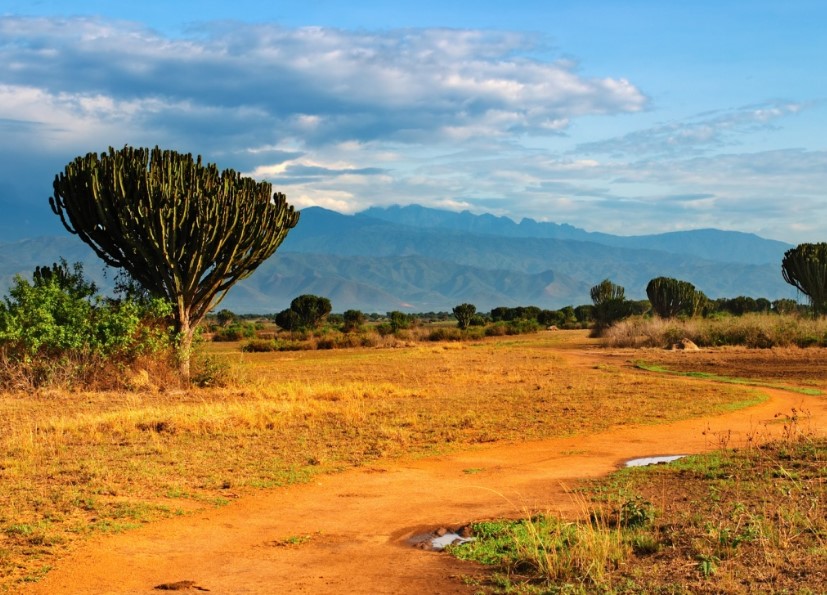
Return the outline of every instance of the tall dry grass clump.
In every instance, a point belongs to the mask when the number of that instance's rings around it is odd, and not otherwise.
[[[472,523],[471,527],[476,540],[451,549],[452,554],[461,559],[471,560],[497,568],[494,579],[509,592],[522,592],[519,587],[532,585],[540,588],[537,592],[550,592],[542,588],[565,585],[573,593],[598,592],[610,592],[612,587],[612,573],[632,555],[634,543],[642,531],[651,531],[651,516],[641,523],[624,521],[620,510],[612,511],[590,507],[583,501],[583,517],[578,520],[569,520],[554,514],[527,515],[517,520],[495,520]]]
[[[741,316],[727,316],[711,318],[671,319],[636,317],[625,320],[606,330],[603,337],[606,344],[612,347],[651,347],[668,348],[684,339],[689,339],[699,346],[706,347],[733,345],[755,348],[827,346],[827,319],[811,319],[793,315],[748,314]]]

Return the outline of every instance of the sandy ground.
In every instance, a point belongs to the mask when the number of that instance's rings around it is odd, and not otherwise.
[[[577,512],[583,505],[567,490],[579,479],[607,474],[633,457],[696,453],[719,448],[725,440],[729,446],[743,445],[751,438],[782,430],[775,415],[789,413],[795,408],[809,410],[811,429],[827,428],[827,399],[762,388],[771,398],[764,404],[734,413],[658,426],[629,426],[594,435],[517,444],[502,444],[432,459],[379,464],[321,478],[311,484],[266,491],[238,499],[225,507],[156,523],[124,534],[102,537],[62,559],[41,582],[24,587],[23,594],[143,594],[164,592],[153,588],[161,584],[192,580],[187,592],[208,591],[213,594],[334,593],[471,593],[461,577],[475,573],[475,567],[441,553],[413,548],[409,538],[444,526],[457,527],[467,522],[501,516],[517,517],[529,511]],[[693,380],[676,378],[691,399]],[[571,353],[572,363],[584,365],[587,361]],[[594,364],[595,354],[579,356]]]

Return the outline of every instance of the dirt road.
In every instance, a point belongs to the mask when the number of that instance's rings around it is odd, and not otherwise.
[[[441,553],[416,549],[409,542],[410,537],[444,526],[455,527],[474,520],[500,516],[518,516],[527,511],[576,511],[580,505],[565,489],[577,480],[607,474],[632,457],[696,453],[717,448],[728,438],[730,447],[744,443],[749,437],[782,430],[775,415],[790,413],[793,408],[809,410],[812,428],[827,428],[827,399],[762,388],[771,398],[761,405],[734,413],[664,425],[625,427],[601,434],[510,445],[503,444],[428,460],[383,463],[318,479],[314,483],[267,491],[242,498],[225,507],[152,524],[124,534],[100,538],[60,561],[41,582],[27,586],[23,593],[46,594],[161,593],[153,587],[166,583],[194,581],[186,593],[207,590],[212,594],[333,593],[465,593],[474,591],[460,579],[474,568]],[[692,380],[676,378],[691,396]]]

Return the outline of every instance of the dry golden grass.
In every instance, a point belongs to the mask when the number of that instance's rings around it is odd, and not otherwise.
[[[242,354],[236,344],[205,344],[209,356],[228,365],[229,387],[188,391],[162,390],[148,382],[145,392],[0,394],[0,482],[0,588],[35,579],[49,566],[49,559],[93,532],[122,530],[162,517],[221,503],[248,489],[277,486],[388,457],[421,456],[498,440],[519,441],[599,431],[616,424],[672,420],[706,414],[758,398],[749,388],[693,383],[692,398],[684,398],[684,379],[642,373],[621,357],[603,365],[582,357],[581,350],[596,345],[581,331],[486,339],[471,343],[413,344],[396,348]]]
[[[674,319],[663,319],[656,317],[631,317],[608,328],[602,335],[608,344],[617,347],[668,347],[686,338],[703,347],[713,347],[727,345],[736,345],[753,348],[814,347],[827,347],[827,320],[823,317],[816,319],[794,315],[784,315],[751,313],[740,316],[720,316],[708,318]]]

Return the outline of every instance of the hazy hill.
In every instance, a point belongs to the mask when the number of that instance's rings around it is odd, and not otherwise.
[[[592,233],[569,226],[525,220],[518,224],[507,218],[413,207],[373,208],[355,215],[345,215],[319,208],[303,209],[299,225],[291,231],[279,251],[250,277],[232,289],[222,306],[240,312],[272,313],[287,307],[292,298],[304,292],[330,297],[336,312],[354,308],[370,312],[394,310],[421,311],[449,310],[458,303],[471,302],[483,311],[501,305],[534,305],[550,308],[590,303],[589,288],[606,278],[624,286],[630,299],[645,299],[645,286],[652,277],[668,276],[690,281],[711,297],[796,297],[794,289],[781,279],[780,260],[788,245],[748,234],[709,230],[631,237]],[[68,235],[0,244],[0,289],[5,293],[15,273],[29,275],[36,265],[50,264],[62,256],[70,262],[83,261],[86,270],[104,288],[111,286],[113,276],[103,277],[99,261],[80,240]]]
[[[419,228],[443,229],[509,237],[549,238],[590,242],[613,246],[664,251],[674,254],[694,255],[708,260],[749,264],[775,264],[780,262],[784,252],[793,246],[782,242],[765,239],[753,234],[713,229],[707,229],[638,236],[620,236],[586,231],[569,225],[535,221],[527,218],[517,223],[509,218],[490,215],[474,215],[467,211],[459,213],[426,208],[418,205],[385,207],[374,207],[363,211],[360,215]]]

